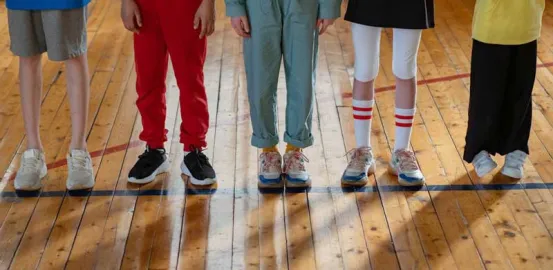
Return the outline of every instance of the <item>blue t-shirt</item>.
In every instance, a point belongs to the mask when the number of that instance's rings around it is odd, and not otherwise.
[[[6,8],[14,10],[60,10],[80,8],[85,6],[89,4],[91,0],[6,0]]]

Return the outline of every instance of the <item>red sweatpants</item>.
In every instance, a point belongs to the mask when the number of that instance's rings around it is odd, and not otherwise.
[[[142,118],[143,129],[139,138],[144,141],[152,148],[162,148],[167,140],[167,131],[165,127],[166,113],[166,87],[165,83],[168,66],[168,60],[170,55],[180,93],[180,106],[182,121],[180,129],[180,142],[184,144],[184,150],[189,151],[206,147],[205,137],[209,126],[209,120],[207,100],[204,84],[203,68],[206,55],[206,38],[199,39],[199,31],[193,28],[194,16],[202,0],[136,0],[142,16],[143,23],[139,33],[134,35],[135,62],[137,77],[137,82],[136,86],[138,94],[137,106]]]

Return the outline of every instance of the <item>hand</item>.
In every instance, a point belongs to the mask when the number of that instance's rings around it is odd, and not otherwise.
[[[138,33],[141,26],[142,28],[142,20],[139,8],[134,0],[123,0],[121,10],[121,18],[126,29],[133,32]]]
[[[203,0],[195,15],[194,20],[194,29],[198,29],[200,26],[200,33],[199,38],[201,39],[210,35],[213,34],[215,25],[215,11],[214,0]],[[183,1],[188,1],[186,0],[180,0]]]
[[[242,16],[238,17],[232,17],[231,20],[231,24],[233,28],[238,35],[242,37],[247,38],[251,37],[250,30],[250,28],[247,16]]]
[[[319,29],[319,35],[321,35],[325,33],[328,27],[335,23],[333,22],[337,19],[318,19],[317,22],[317,29]]]

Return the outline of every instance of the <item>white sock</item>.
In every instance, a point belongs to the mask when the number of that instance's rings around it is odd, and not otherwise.
[[[395,111],[396,128],[395,131],[395,142],[394,151],[402,149],[408,149],[409,147],[412,128],[415,112],[415,108],[411,109],[406,109],[396,108]]]
[[[372,112],[373,108],[374,100],[355,100],[355,98],[352,102],[353,108],[354,126],[356,142],[357,147],[370,147],[370,136],[372,120]]]

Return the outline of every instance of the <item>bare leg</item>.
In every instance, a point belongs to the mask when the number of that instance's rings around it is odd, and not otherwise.
[[[27,149],[35,149],[42,150],[42,146],[40,138],[39,130],[42,84],[41,55],[35,55],[37,56],[25,57],[20,57],[19,77],[20,81],[20,91],[22,111],[24,119],[24,124],[26,132],[27,144]]]
[[[366,82],[361,82],[356,79],[354,80],[353,89],[353,99],[358,100],[373,100],[374,98],[374,80],[373,80]]]
[[[70,149],[86,150],[87,146],[86,141],[86,127],[88,114],[90,90],[87,58],[86,54],[65,61],[67,73],[67,88],[71,112],[72,130],[72,137]]]
[[[396,77],[396,93],[395,100],[397,108],[406,109],[411,109],[415,107],[416,97],[417,92],[416,79],[414,78],[404,80]]]

